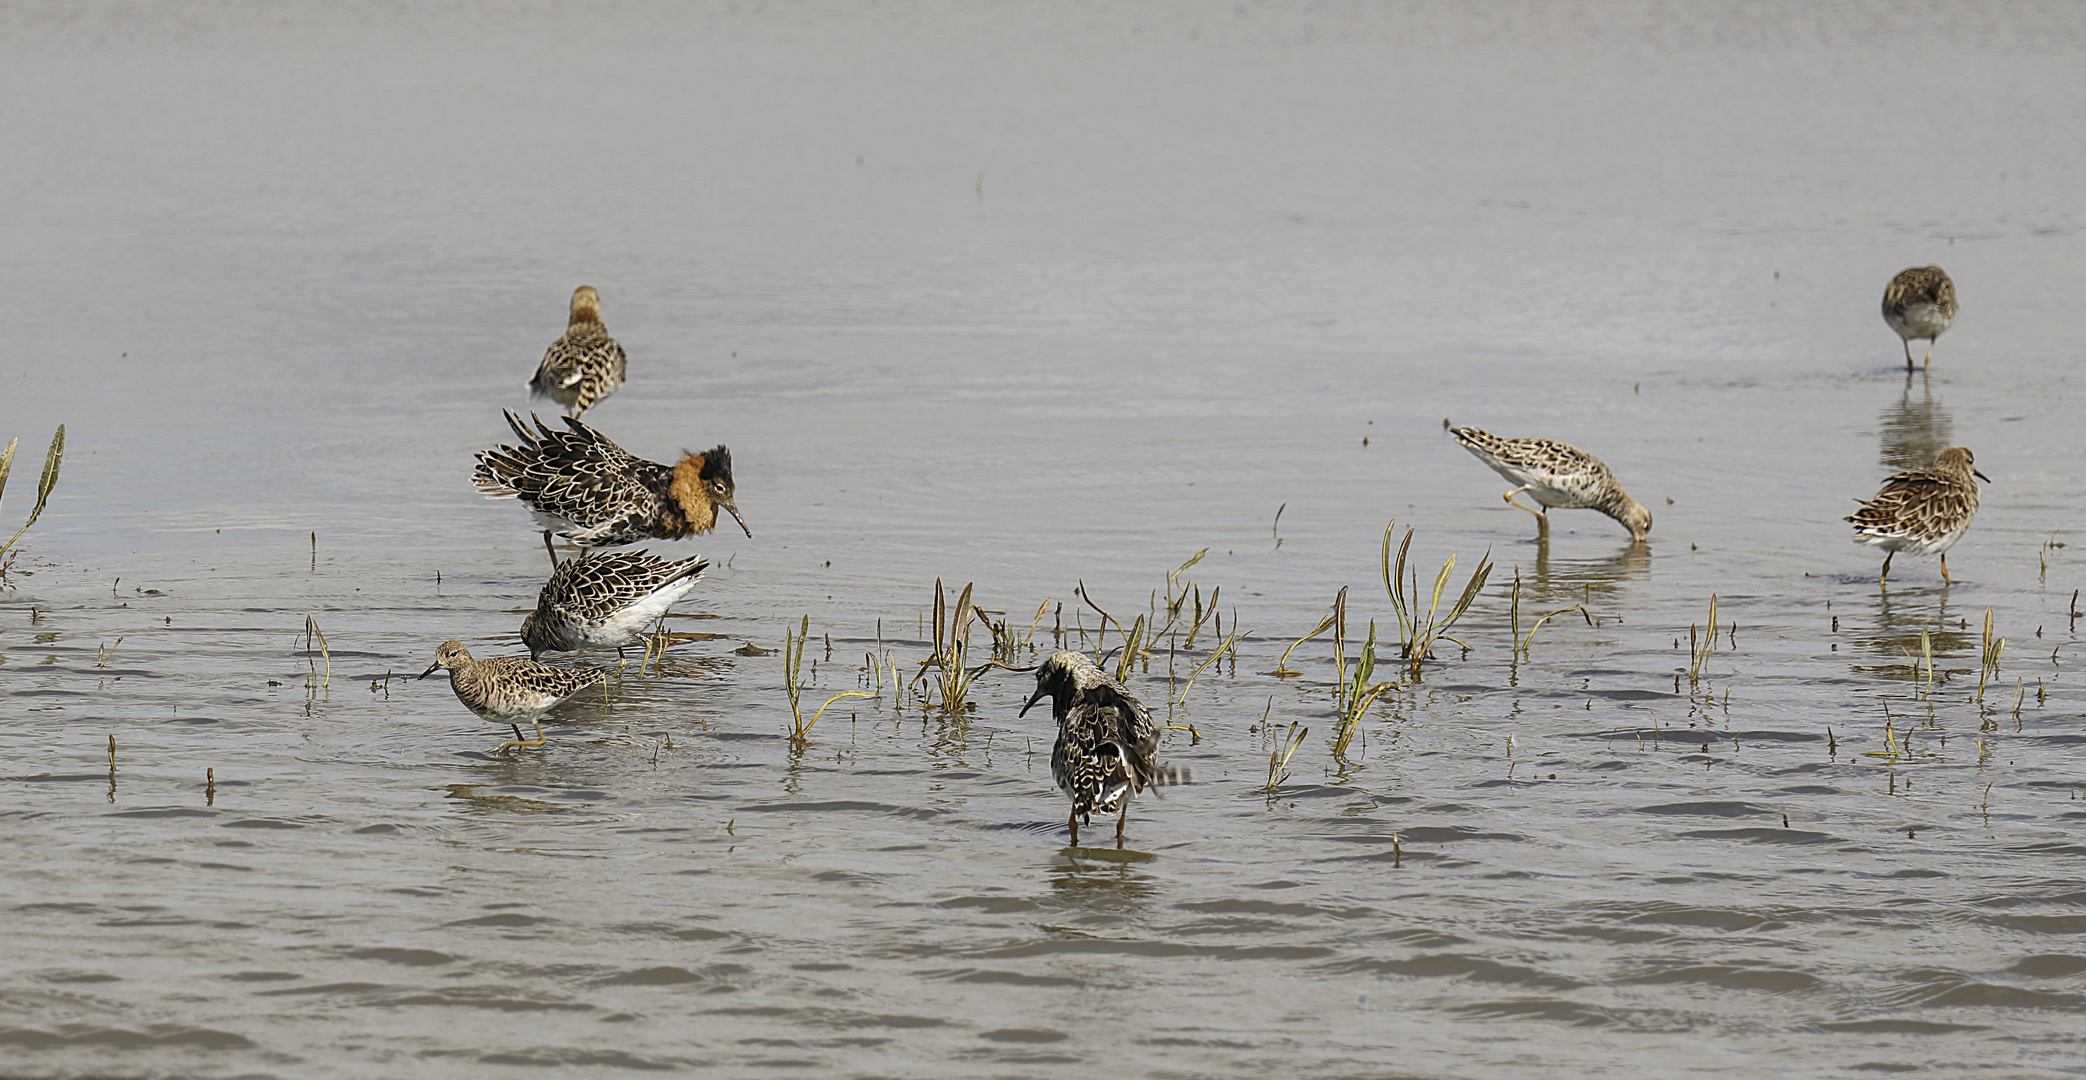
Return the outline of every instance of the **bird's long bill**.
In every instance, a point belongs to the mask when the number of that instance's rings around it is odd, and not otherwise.
[[[721,507],[731,514],[735,522],[739,524],[747,537],[751,538],[753,534],[741,516],[735,505],[731,503],[723,503]]]
[[[1980,471],[1973,469],[1973,475],[1988,484],[1992,482],[1990,478],[1986,476]]]
[[[1017,715],[1024,716],[1029,709],[1045,696],[1045,691],[1041,688],[1039,688],[1027,701]]]
[[[419,676],[420,679],[424,679],[442,667],[438,660]]]

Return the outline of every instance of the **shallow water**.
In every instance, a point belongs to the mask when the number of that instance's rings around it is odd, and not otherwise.
[[[1487,1076],[1868,1071],[2035,1076],[2085,1073],[2086,917],[2074,522],[2086,490],[2074,380],[2083,17],[2068,7],[1896,15],[1892,5],[1674,13],[1658,7],[978,8],[558,8],[287,17],[262,6],[4,12],[6,145],[0,435],[24,437],[0,524],[19,524],[52,425],[70,436],[61,484],[0,592],[0,770],[9,870],[0,880],[0,1073],[31,1076],[603,1075],[704,1067],[725,1074]],[[633,381],[589,417],[642,456],[728,442],[754,533],[652,547],[717,562],[674,628],[715,636],[556,714],[545,750],[511,755],[423,669],[446,637],[504,651],[548,567],[525,516],[467,483],[582,281],[598,286]],[[904,668],[924,657],[934,581],[969,583],[1037,649],[1095,628],[1074,587],[1127,620],[1199,549],[1185,573],[1246,637],[1184,689],[1214,637],[1155,655],[1130,684],[1176,724],[1162,755],[1198,778],[1134,805],[1123,846],[1069,848],[1026,675],[986,674],[960,723],[897,696],[838,703],[793,753],[780,655],[784,627],[811,620],[810,703],[855,687],[879,641]],[[1392,517],[1424,574],[1492,552],[1492,584],[1419,683],[1392,692],[1335,759],[1332,648],[1319,638],[1276,663],[1348,587],[1349,651],[1394,623],[1377,562]],[[1562,438],[1599,453],[1658,517],[1647,549],[1595,514],[1562,511],[1545,546],[1490,473],[1441,434],[1440,420]],[[1886,590],[1840,519],[1889,472],[1959,443],[1994,481],[1942,587],[1933,559],[1898,559]],[[1876,307],[1890,273],[1934,261],[1955,275],[1965,313],[1913,377]],[[1687,639],[1716,594],[1721,636],[1692,683]],[[1985,611],[2006,643],[1998,680],[1976,699]],[[1292,724],[1309,729],[1271,800],[1268,757]],[[332,681],[314,688],[305,618],[326,634]],[[1924,630],[1938,683],[1921,699]]]

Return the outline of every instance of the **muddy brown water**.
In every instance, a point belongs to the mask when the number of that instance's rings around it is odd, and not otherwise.
[[[1684,13],[1634,5],[1254,8],[1140,7],[394,9],[359,15],[208,5],[7,10],[0,435],[24,438],[0,524],[19,524],[52,426],[69,425],[62,481],[0,591],[1,1074],[26,1076],[771,1075],[1443,1076],[2086,1073],[2086,798],[2077,623],[2082,457],[2077,324],[2082,29],[2076,9],[1851,6]],[[630,352],[631,384],[589,417],[640,455],[729,443],[753,533],[652,547],[717,562],[672,628],[706,636],[554,715],[545,749],[512,754],[423,670],[444,638],[505,651],[548,566],[526,517],[466,482],[583,281]],[[837,703],[793,751],[781,661],[784,628],[810,617],[807,704],[863,686],[865,653],[918,665],[937,577],[1007,617],[1033,653],[1095,629],[1074,588],[1127,620],[1183,572],[1244,639],[1187,686],[1214,637],[1164,642],[1129,684],[1173,724],[1162,754],[1198,780],[1135,803],[1124,842],[1070,849],[1026,675],[987,673],[956,720],[907,693]],[[1492,583],[1420,679],[1389,691],[1336,759],[1333,650],[1321,637],[1276,663],[1348,587],[1349,659],[1374,618],[1387,679],[1397,653],[1378,552],[1395,517],[1426,580],[1453,553],[1458,586],[1489,549]],[[1658,519],[1646,548],[1590,512],[1559,512],[1549,544],[1439,425],[1444,416],[1506,434],[1560,437],[1603,455]],[[1899,558],[1888,589],[1840,519],[1890,471],[1966,444],[1993,481],[1943,588],[1934,559]],[[1934,261],[1956,276],[1964,314],[1911,377],[1876,305],[1890,273]],[[1690,680],[1688,640],[1716,595],[1718,644]],[[305,620],[326,634],[331,684],[313,687]],[[1979,701],[1985,612],[2007,646]],[[1269,754],[1307,728],[1272,798]]]

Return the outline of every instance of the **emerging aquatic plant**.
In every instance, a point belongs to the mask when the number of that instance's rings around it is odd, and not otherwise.
[[[50,445],[39,481],[36,502],[30,514],[23,524],[4,544],[0,544],[0,574],[4,574],[6,568],[13,560],[12,550],[15,543],[39,518],[57,481],[64,449],[65,428],[62,423],[57,429]],[[0,451],[0,494],[3,494],[19,441],[19,437],[10,439],[4,451]]]
[[[1336,600],[1334,617],[1336,677],[1335,685],[1338,722],[1333,748],[1334,757],[1344,758],[1366,710],[1384,695],[1394,690],[1395,684],[1388,682],[1372,682],[1376,657],[1376,627],[1374,619],[1370,621],[1367,639],[1351,673],[1347,669],[1345,654],[1345,604],[1347,589],[1343,587]]]
[[[1204,547],[1167,575],[1165,587],[1165,602],[1162,608],[1159,590],[1153,590],[1148,602],[1148,613],[1139,616],[1127,627],[1091,598],[1081,583],[1074,593],[1102,619],[1094,644],[1095,661],[1098,667],[1106,661],[1105,639],[1110,624],[1124,638],[1124,645],[1116,663],[1115,676],[1119,682],[1128,678],[1132,663],[1155,656],[1158,642],[1171,641],[1173,647],[1191,649],[1203,626],[1213,620],[1221,621],[1217,605],[1222,586],[1214,590],[1207,605],[1202,599],[1198,584],[1180,582],[1182,575],[1206,556],[1209,549]],[[1184,632],[1186,636],[1185,645],[1178,640]]]
[[[1233,630],[1219,641],[1216,647],[1194,668],[1174,699],[1178,703],[1185,703],[1188,693],[1203,671],[1222,658],[1228,650],[1235,653],[1240,636],[1235,620]]]
[[[1520,630],[1520,605],[1522,585],[1520,571],[1517,565],[1511,593],[1510,610],[1510,645],[1515,656],[1522,659],[1528,658],[1536,632],[1551,619],[1561,615],[1576,612],[1586,618],[1589,626],[1593,625],[1592,618],[1582,604],[1553,611],[1538,618],[1524,637]]]
[[[860,691],[845,691],[834,695],[825,702],[808,722],[801,714],[800,699],[802,688],[802,664],[805,645],[808,639],[808,614],[802,618],[795,636],[785,624],[784,658],[783,662],[785,690],[792,711],[792,724],[789,738],[793,747],[801,751],[807,744],[810,730],[834,702],[847,698],[872,698],[876,695]]]
[[[307,690],[330,689],[330,678],[331,670],[330,651],[324,635],[313,617],[308,615],[306,620],[307,660],[311,670],[307,683]],[[314,642],[318,654],[323,657],[325,667],[323,676],[319,673],[318,662],[314,657]]]
[[[1309,729],[1301,727],[1299,721],[1291,724],[1282,738],[1279,747],[1271,753],[1268,775],[1264,790],[1271,804],[1276,797],[1280,785],[1288,780],[1291,774],[1287,770],[1288,763],[1309,733]]]
[[[1336,612],[1326,616],[1316,628],[1291,644],[1278,661],[1277,668],[1269,673],[1279,678],[1293,677],[1303,673],[1292,669],[1287,668],[1287,660],[1295,650],[1306,642],[1332,628],[1340,615]]]
[[[1446,639],[1466,648],[1463,642],[1449,635],[1449,630],[1466,613],[1485,584],[1492,567],[1488,551],[1446,612],[1442,609],[1443,594],[1458,560],[1452,553],[1441,568],[1434,583],[1428,608],[1423,614],[1418,604],[1419,589],[1416,566],[1408,588],[1405,569],[1414,531],[1409,527],[1398,549],[1394,568],[1391,550],[1396,523],[1394,518],[1385,529],[1381,560],[1383,580],[1399,621],[1402,661],[1407,681],[1420,681],[1423,665],[1436,641]]]
[[[1707,631],[1699,636],[1693,623],[1690,629],[1691,661],[1688,677],[1691,685],[1696,683],[1713,649],[1718,621],[1718,596],[1712,593],[1709,609]]]
[[[2004,637],[1994,638],[1993,608],[1988,607],[1984,616],[1981,652],[1981,665],[1976,700],[1981,706],[1987,683],[1997,679],[2006,641]]]
[[[934,667],[939,668],[936,681],[940,699],[927,702],[926,707],[938,709],[946,715],[959,715],[964,708],[968,692],[976,673],[965,668],[965,661],[969,648],[970,623],[976,612],[972,600],[974,583],[967,583],[952,611],[946,601],[943,582],[938,578],[935,585],[933,624],[933,653],[921,663],[923,668]]]

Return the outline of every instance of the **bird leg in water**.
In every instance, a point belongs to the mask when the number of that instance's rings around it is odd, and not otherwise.
[[[495,752],[499,753],[514,747],[539,747],[545,745],[547,740],[538,722],[532,725],[536,728],[536,739],[532,741],[521,739],[518,725],[514,725],[516,740],[505,743],[498,747]]]
[[[554,570],[559,566],[559,560],[556,554],[552,539],[552,534],[550,530],[546,529],[543,533],[544,542]]]
[[[1539,538],[1547,538],[1549,534],[1549,524],[1545,510],[1532,508],[1517,501],[1514,496],[1529,489],[1526,485],[1512,490],[1504,494],[1503,498],[1506,503],[1529,512],[1537,517],[1539,526]]]
[[[1944,552],[1940,559],[1940,564],[1945,583],[1952,585],[1952,579],[1949,577],[1946,566],[1946,557]]]
[[[1070,846],[1074,847],[1078,847],[1078,812],[1075,808],[1068,817],[1068,828],[1070,832],[1071,839]]]
[[[1887,584],[1887,577],[1892,558],[1894,557],[1895,551],[1889,551],[1886,556],[1879,579],[1879,585]]]
[[[1122,849],[1124,841],[1124,829],[1127,817],[1127,811],[1129,800],[1127,795],[1123,799],[1124,804],[1120,813],[1116,833],[1117,846],[1118,850]]]

